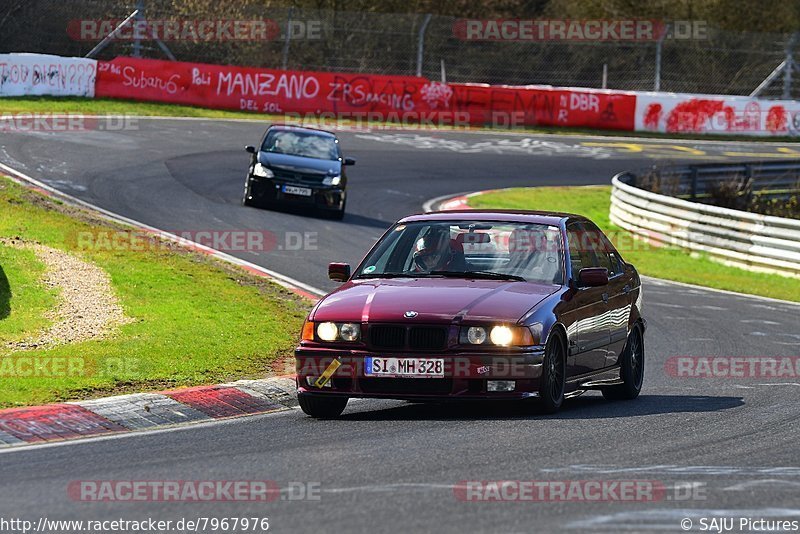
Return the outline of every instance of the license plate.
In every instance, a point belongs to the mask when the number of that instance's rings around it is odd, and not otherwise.
[[[282,189],[283,193],[302,196],[311,196],[313,191],[309,188],[299,187],[287,185],[284,185]]]
[[[444,377],[444,359],[415,358],[373,357],[365,357],[365,376],[374,377],[418,377],[422,378],[427,377]]]

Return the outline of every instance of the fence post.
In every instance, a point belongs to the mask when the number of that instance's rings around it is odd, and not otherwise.
[[[786,56],[784,63],[784,68],[783,89],[782,98],[786,100],[791,99],[792,75],[792,70],[794,65],[793,54],[793,49],[797,39],[797,32],[793,32],[787,43],[785,51]]]
[[[286,32],[282,54],[282,70],[287,70],[288,64],[288,59],[291,37],[291,30],[292,18],[294,7],[289,7],[287,18],[286,28]]]
[[[423,20],[423,22],[418,33],[417,59],[416,72],[416,76],[421,78],[422,74],[424,54],[424,39],[427,28],[432,16],[431,14],[426,14]]]
[[[137,14],[134,21],[134,35],[138,36],[134,39],[132,56],[140,59],[141,55],[141,40],[138,38],[139,33],[138,29],[140,25],[136,24],[143,20],[145,20],[145,5],[144,0],[137,0],[136,4],[136,8]]]
[[[663,42],[670,30],[670,24],[665,25],[663,34],[659,38],[656,44],[655,70],[654,91],[660,91],[661,81],[661,75],[662,53]]]
[[[123,28],[132,22],[138,14],[138,10],[134,10],[134,12],[132,13],[104,38],[90,51],[83,57],[89,58],[93,58],[101,51],[112,41],[113,41]]]

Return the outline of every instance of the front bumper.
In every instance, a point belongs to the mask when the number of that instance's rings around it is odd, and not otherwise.
[[[249,180],[249,190],[251,199],[257,203],[270,204],[282,204],[300,206],[313,206],[323,210],[337,211],[343,208],[346,194],[344,188],[337,186],[327,186],[320,184],[312,184],[301,182],[291,182],[268,178],[261,178],[250,175]],[[305,196],[283,193],[283,185],[285,185],[311,189],[312,193],[310,196]]]
[[[450,351],[442,353],[382,353],[371,351],[298,347],[295,352],[298,394],[415,400],[481,399],[519,399],[538,396],[541,378],[544,347],[538,347],[522,352],[462,352]],[[367,377],[364,373],[364,360],[366,356],[380,356],[426,358],[440,358],[444,360],[444,378],[409,378]],[[324,372],[335,358],[343,364],[335,371],[329,383],[330,387],[319,388],[308,384],[307,377],[312,377],[312,382]],[[488,391],[487,381],[514,381],[514,389],[510,391]]]

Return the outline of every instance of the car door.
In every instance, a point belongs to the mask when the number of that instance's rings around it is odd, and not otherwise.
[[[610,337],[605,366],[609,367],[615,365],[626,343],[632,302],[631,290],[633,282],[630,272],[626,271],[625,266],[620,255],[604,234],[600,233],[602,244],[605,250],[597,252],[603,256],[601,260],[609,270],[609,283],[607,287],[608,303],[608,322],[610,333]]]
[[[571,302],[571,312],[572,320],[568,361],[568,366],[572,368],[570,374],[577,375],[589,373],[605,367],[610,336],[608,319],[607,286],[578,288],[576,285],[576,290]],[[567,236],[573,280],[577,280],[580,269],[590,267],[604,267],[596,253],[597,246],[593,241],[592,237],[580,221],[570,221],[567,226]]]

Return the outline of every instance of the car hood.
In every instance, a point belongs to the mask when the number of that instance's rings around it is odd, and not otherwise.
[[[320,174],[333,175],[338,175],[341,171],[341,162],[337,160],[326,160],[296,156],[271,152],[260,151],[258,157],[259,162],[272,168],[294,172]]]
[[[315,309],[312,320],[321,321],[404,322],[404,312],[414,311],[418,314],[413,320],[417,322],[449,323],[460,316],[462,321],[494,321],[515,323],[537,304],[557,290],[559,286],[516,281],[427,278],[398,278],[358,280],[349,282],[323,299]]]

